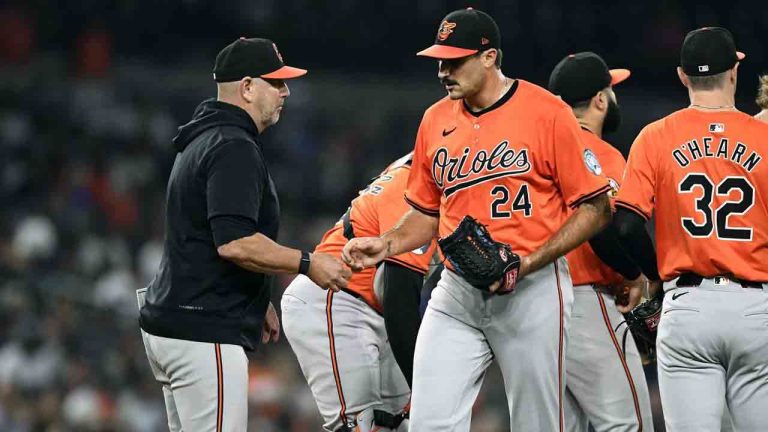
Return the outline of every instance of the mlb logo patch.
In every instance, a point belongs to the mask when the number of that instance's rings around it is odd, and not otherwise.
[[[726,130],[724,124],[720,123],[712,123],[710,124],[709,125],[709,132],[712,133],[722,133]]]
[[[701,65],[699,66],[698,67],[698,71],[701,72],[708,72],[709,70],[709,65]]]

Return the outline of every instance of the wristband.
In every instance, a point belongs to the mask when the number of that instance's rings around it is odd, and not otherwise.
[[[299,265],[298,272],[300,274],[306,275],[308,272],[310,265],[310,253],[306,251],[302,251],[301,253],[301,257]]]

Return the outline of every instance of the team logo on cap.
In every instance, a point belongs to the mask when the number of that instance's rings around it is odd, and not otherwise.
[[[281,54],[280,53],[275,43],[272,43],[273,48],[276,54],[280,61],[280,62],[284,63],[284,61]]]
[[[589,149],[584,150],[584,162],[587,167],[593,174],[598,175],[602,174],[602,169],[598,159],[594,153]]]
[[[453,31],[457,24],[447,21],[443,21],[440,26],[438,33],[438,40],[445,41],[450,35]]]

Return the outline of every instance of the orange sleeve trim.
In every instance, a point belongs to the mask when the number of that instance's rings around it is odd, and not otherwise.
[[[618,201],[618,199],[615,203],[616,208],[617,207],[621,207],[639,215],[640,216],[647,222],[651,218],[643,212],[640,208],[632,204],[622,201]]]
[[[573,202],[570,207],[574,209],[580,205],[584,202],[589,200],[604,193],[607,193],[611,188],[610,184],[606,184],[597,190],[588,194],[582,196]]]
[[[405,197],[405,201],[414,208],[420,212],[425,214],[429,216],[438,217],[439,215],[439,209],[435,210],[428,209],[424,207],[421,206],[410,199],[409,199],[407,195]]]
[[[423,275],[427,273],[427,271],[403,260],[392,257],[391,258],[387,258],[385,261],[394,263],[405,267],[409,269],[417,272]]]

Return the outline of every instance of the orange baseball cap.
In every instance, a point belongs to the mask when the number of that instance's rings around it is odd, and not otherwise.
[[[433,45],[417,53],[418,56],[422,56],[440,59],[452,59],[464,57],[492,48],[500,48],[501,40],[500,32],[496,23],[487,13],[471,8],[467,8],[454,11],[445,16],[440,25]]]
[[[216,82],[225,82],[238,81],[247,76],[271,79],[287,79],[296,78],[306,74],[307,70],[285,65],[275,43],[268,39],[256,38],[247,38],[241,37],[225,47],[217,55],[213,72],[213,77]]]

